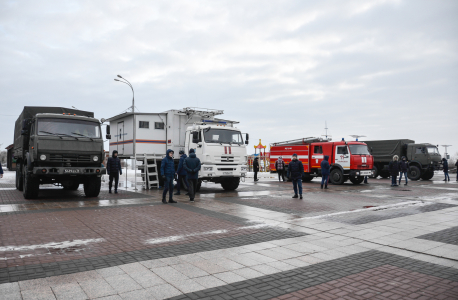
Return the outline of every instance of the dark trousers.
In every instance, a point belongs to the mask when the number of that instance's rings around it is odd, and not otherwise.
[[[322,175],[321,186],[325,185],[326,186],[327,186],[329,178],[329,175]]]
[[[190,200],[194,200],[195,195],[197,188],[198,179],[193,179],[189,178],[187,179],[188,189]]]
[[[397,185],[397,175],[391,175],[392,183],[392,185]]]
[[[119,174],[118,172],[114,173],[114,172],[109,174],[109,190],[111,191],[113,183],[113,178],[115,182],[114,189],[115,187],[115,191],[117,191],[119,180]]]
[[[165,178],[163,194],[162,199],[165,199],[167,194],[168,191],[169,193],[169,200],[173,200],[173,187],[174,187],[173,183],[174,177],[167,177]]]
[[[296,196],[298,193],[299,190],[299,194],[302,195],[302,179],[301,178],[297,179],[292,179],[294,192]]]
[[[279,181],[281,180],[285,181],[285,173],[284,169],[277,169],[278,177]]]
[[[255,171],[254,174],[254,179],[256,182],[257,178],[257,173],[259,172]]]
[[[186,177],[186,175],[178,175],[177,185],[176,186],[178,194],[180,191],[182,182],[184,181],[187,188],[189,189],[189,187]]]

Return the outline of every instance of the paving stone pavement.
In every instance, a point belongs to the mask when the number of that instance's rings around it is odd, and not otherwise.
[[[318,182],[304,183],[304,201],[290,199],[291,184],[263,178],[258,183],[243,182],[239,192],[225,192],[217,185],[204,184],[196,202],[191,204],[184,195],[175,197],[180,203],[161,205],[161,190],[141,190],[136,193],[128,189],[117,195],[106,193],[106,185],[99,198],[85,198],[80,191],[68,194],[58,189],[45,191],[37,201],[25,201],[6,175],[0,187],[0,298],[9,299],[458,299],[458,188],[458,184],[433,181],[409,182],[409,188],[396,189],[388,187],[389,180],[371,180],[369,185],[356,185],[331,186],[329,191],[320,191]]]

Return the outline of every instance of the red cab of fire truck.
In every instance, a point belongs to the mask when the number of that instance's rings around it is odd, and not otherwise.
[[[321,163],[326,155],[329,156],[329,162],[331,166],[331,172],[329,180],[334,184],[342,184],[349,180],[354,184],[359,184],[363,182],[365,176],[369,176],[372,174],[373,162],[373,158],[368,149],[366,143],[351,141],[347,142],[343,140],[339,142],[333,142],[320,138],[304,138],[302,139],[271,144],[270,153],[270,168],[271,172],[276,172],[275,165],[276,160],[281,156],[287,166],[295,152],[298,155],[298,159],[304,164],[304,175],[302,179],[305,182],[311,181],[315,177],[321,177]]]

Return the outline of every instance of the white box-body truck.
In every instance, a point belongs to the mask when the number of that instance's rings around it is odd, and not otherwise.
[[[160,170],[161,159],[165,157],[167,149],[171,149],[175,152],[174,157],[177,166],[179,159],[179,151],[183,150],[188,155],[190,148],[195,149],[197,157],[201,160],[202,166],[199,175],[198,189],[200,188],[202,181],[218,183],[226,190],[236,190],[241,178],[246,176],[247,170],[247,154],[246,147],[250,135],[244,134],[234,126],[239,122],[215,118],[215,116],[223,114],[222,110],[192,108],[188,107],[181,110],[170,110],[160,113],[127,112],[108,119],[112,135],[110,142],[110,153],[117,149],[119,158],[131,158],[150,155],[160,157],[157,161],[157,169]],[[162,179],[159,175],[159,185],[163,186]]]

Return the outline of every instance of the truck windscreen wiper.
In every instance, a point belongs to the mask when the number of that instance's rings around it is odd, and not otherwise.
[[[50,132],[44,131],[38,131],[41,132],[48,134],[57,136],[61,139],[63,138],[58,134]]]
[[[90,137],[79,133],[72,132],[72,134],[74,134],[84,137],[91,139],[92,142],[94,140]]]
[[[59,135],[63,136],[61,135],[74,138],[77,140],[80,140],[76,137],[68,134],[61,133],[57,133],[55,134]]]

